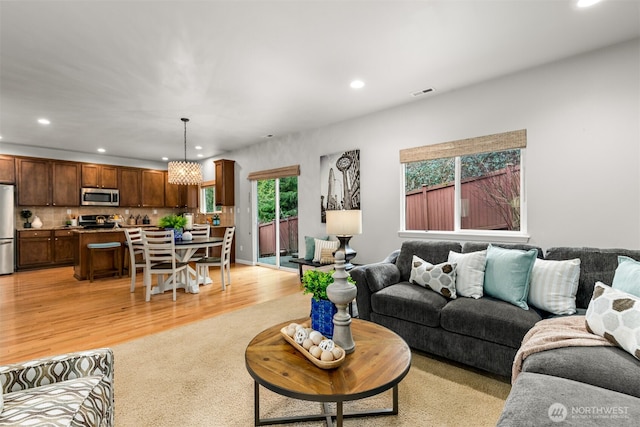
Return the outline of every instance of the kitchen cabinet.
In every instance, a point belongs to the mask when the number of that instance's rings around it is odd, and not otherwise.
[[[52,162],[52,206],[80,206],[80,164],[72,162]]]
[[[167,183],[167,175],[165,172],[165,207],[176,208],[198,208],[198,196],[199,186],[195,185],[180,185]]]
[[[55,265],[69,265],[73,264],[75,251],[77,246],[77,234],[70,230],[63,229],[65,230],[53,230],[54,237],[53,244],[53,261]]]
[[[59,230],[21,230],[17,232],[18,237],[17,242],[17,266],[18,270],[41,268],[53,267],[73,264],[77,245],[77,235],[72,230],[64,229]]]
[[[10,156],[0,155],[0,184],[15,184],[15,161],[14,157]]]
[[[16,159],[17,173],[18,206],[79,206],[80,174],[80,164],[73,162],[57,161],[35,158],[20,158]]]
[[[102,188],[115,189],[119,188],[118,183],[118,167],[108,165],[92,164],[88,164],[82,164],[81,183],[81,187],[92,188]]]
[[[46,266],[51,266],[53,262],[52,232],[49,230],[31,230],[27,231],[18,231],[17,269],[21,269],[36,268]]]
[[[214,161],[215,167],[215,204],[218,206],[235,206],[234,191],[234,181],[235,177],[234,170],[235,161],[222,159]]]
[[[141,170],[134,168],[119,168],[120,207],[138,207],[142,206],[141,189]]]
[[[150,170],[144,169],[141,173],[142,187],[141,185],[142,205],[144,207],[165,207],[165,172],[156,170]]]

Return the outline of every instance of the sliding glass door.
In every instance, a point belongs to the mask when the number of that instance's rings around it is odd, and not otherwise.
[[[290,262],[291,258],[298,258],[298,207],[297,176],[258,180],[256,194],[257,200],[257,228],[256,233],[258,237],[257,254],[258,264],[273,266],[280,268],[288,268],[297,269],[297,265]]]

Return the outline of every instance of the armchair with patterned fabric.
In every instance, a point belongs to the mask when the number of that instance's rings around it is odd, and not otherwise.
[[[72,426],[91,426],[110,427],[114,425],[114,409],[113,366],[114,358],[112,350],[104,348],[55,356],[2,366],[0,366],[0,426],[41,425]]]

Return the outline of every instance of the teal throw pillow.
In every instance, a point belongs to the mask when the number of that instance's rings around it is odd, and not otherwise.
[[[625,256],[618,256],[618,266],[615,271],[614,277],[612,283],[612,288],[628,293],[637,297],[640,297],[640,263],[632,258]]]
[[[484,282],[484,294],[508,302],[526,310],[529,308],[527,302],[532,271],[537,255],[537,249],[532,249],[527,251],[512,249],[506,249],[495,246],[489,245],[487,251]]]
[[[305,236],[305,255],[304,259],[307,260],[313,260],[315,252],[315,240],[316,238],[311,236]],[[324,240],[328,240],[330,236],[326,236],[322,237],[317,238],[319,239]]]

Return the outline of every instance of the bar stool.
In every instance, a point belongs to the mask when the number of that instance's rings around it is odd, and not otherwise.
[[[122,263],[121,242],[105,242],[103,243],[90,243],[86,246],[89,250],[89,276],[90,282],[93,282],[94,275],[99,274],[99,275],[108,274],[115,274],[120,279],[122,272]],[[113,263],[115,268],[113,269],[107,269],[95,271],[94,268],[94,254],[97,252],[112,252],[114,257]]]

